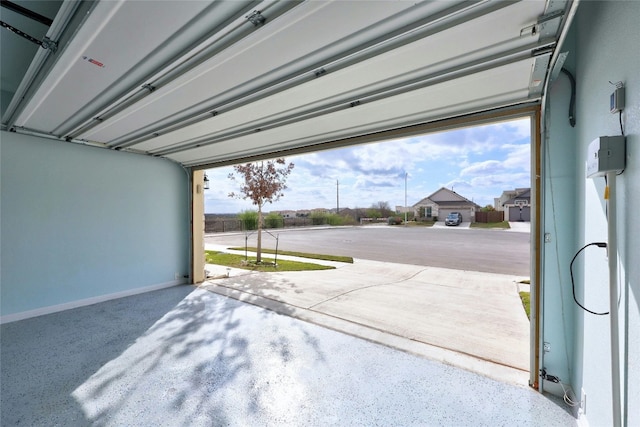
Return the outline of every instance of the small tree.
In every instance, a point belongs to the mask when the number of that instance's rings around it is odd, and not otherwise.
[[[367,217],[375,219],[382,217],[382,216],[381,212],[377,209],[373,207],[368,209],[367,208],[366,213]]]
[[[390,216],[393,212],[388,201],[379,201],[379,202],[372,204],[371,209],[375,209],[376,210],[380,213],[381,217],[386,217]]]
[[[261,255],[261,250],[263,222],[262,208],[267,203],[272,203],[280,199],[284,195],[283,191],[287,188],[286,183],[286,179],[294,167],[293,163],[286,164],[285,159],[279,158],[274,160],[243,164],[234,166],[235,174],[230,172],[228,177],[234,182],[241,179],[242,183],[240,189],[240,193],[231,192],[228,197],[247,199],[249,198],[258,209],[257,263],[262,262]],[[239,177],[236,179],[236,173]]]

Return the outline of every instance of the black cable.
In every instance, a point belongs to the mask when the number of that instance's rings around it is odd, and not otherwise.
[[[605,200],[608,200],[609,195],[608,194],[608,175],[605,174],[604,176],[605,184]],[[608,206],[609,206],[608,202],[606,203],[605,204],[605,217],[608,221]]]
[[[571,73],[564,67],[560,70],[565,74],[566,74],[570,81],[571,85],[571,94],[569,110],[569,122],[571,127],[575,127],[576,122],[575,117],[575,106],[576,88],[576,84],[575,79]]]
[[[622,110],[619,110],[619,118],[620,128],[622,136],[624,136],[624,133],[622,119]]]
[[[578,302],[575,291],[575,286],[573,272],[573,264],[579,254],[585,249],[590,246],[597,246],[601,248],[606,248],[607,244],[603,242],[592,242],[582,247],[574,256],[570,264],[570,273],[572,286],[573,298],[575,302],[579,307],[588,312],[595,315],[608,315],[610,312],[595,312],[588,309]]]

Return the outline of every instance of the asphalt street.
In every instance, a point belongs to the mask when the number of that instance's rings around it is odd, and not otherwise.
[[[357,226],[345,227],[269,230],[278,238],[278,249],[282,250],[350,256],[361,259],[461,270],[514,275],[528,277],[530,273],[530,234],[526,233],[487,229],[385,226]],[[221,233],[206,235],[205,243],[241,247],[245,246],[245,233]],[[276,238],[266,233],[263,236],[263,247],[274,249],[276,245]],[[246,238],[249,246],[256,246],[256,232]]]

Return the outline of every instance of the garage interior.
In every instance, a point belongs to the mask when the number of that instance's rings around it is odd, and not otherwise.
[[[557,385],[539,376],[542,368],[589,395],[589,407],[579,415],[594,424],[632,425],[640,420],[630,410],[640,399],[637,363],[640,286],[630,278],[640,276],[632,260],[640,256],[637,226],[624,215],[638,207],[638,173],[633,142],[637,142],[639,66],[636,55],[615,56],[612,52],[633,52],[639,36],[632,31],[640,10],[634,2],[518,1],[353,2],[249,1],[206,2],[2,1],[1,64],[1,186],[1,320],[3,324],[117,298],[202,280],[202,170],[212,167],[484,123],[530,115],[532,119],[532,279],[531,387],[561,395]],[[602,199],[604,182],[584,179],[584,160],[588,143],[606,132],[619,134],[624,120],[628,153],[627,167],[618,179],[620,309],[619,320],[591,319],[573,305],[565,263],[583,243],[605,238],[608,220]],[[620,113],[620,126],[608,110],[609,80],[627,84],[627,109]],[[588,299],[602,296],[588,265],[577,276],[577,285]],[[574,71],[578,94],[561,73],[563,66]],[[575,104],[577,124],[568,124],[569,104]],[[570,218],[575,204],[583,207],[577,224]],[[608,338],[597,343],[587,337],[596,335]]]

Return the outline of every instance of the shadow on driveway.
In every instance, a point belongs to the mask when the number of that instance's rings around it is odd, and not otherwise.
[[[243,270],[232,270],[229,276],[207,281],[202,288],[265,308],[387,345],[422,355],[508,382],[527,385],[529,361],[529,323],[518,294],[517,277],[497,274],[466,271],[364,260],[355,260],[354,264],[339,264],[335,270],[272,273],[250,272]],[[208,265],[209,270],[223,273],[224,267]]]

